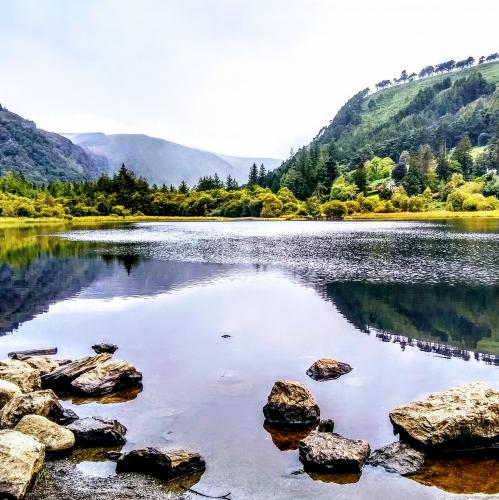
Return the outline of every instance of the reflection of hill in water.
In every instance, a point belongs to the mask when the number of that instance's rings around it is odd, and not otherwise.
[[[445,355],[456,355],[466,358],[469,350],[499,356],[499,288],[492,286],[476,286],[414,283],[408,284],[388,284],[353,282],[339,282],[325,285],[322,289],[326,298],[333,301],[341,314],[361,331],[368,332],[375,330],[380,339],[401,342],[402,346],[408,345],[416,345],[423,350],[435,351]],[[446,348],[447,344],[457,349]]]
[[[109,298],[123,296],[143,296],[152,295],[215,277],[226,272],[227,266],[212,264],[198,264],[143,260],[135,254],[127,254],[124,247],[119,255],[99,254],[95,246],[78,242],[68,242],[57,238],[45,237],[39,238],[23,234],[23,238],[12,238],[3,242],[10,244],[9,249],[4,245],[0,254],[0,335],[6,334],[19,327],[22,323],[33,319],[36,315],[46,312],[51,304],[77,295],[89,298]]]

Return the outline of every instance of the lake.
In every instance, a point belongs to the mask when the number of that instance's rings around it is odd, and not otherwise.
[[[472,457],[432,463],[416,478],[406,478],[366,465],[361,475],[318,475],[303,473],[296,446],[301,436],[265,430],[262,408],[275,380],[290,379],[304,382],[318,401],[322,417],[335,419],[335,431],[346,437],[366,439],[373,450],[396,440],[387,415],[395,406],[464,383],[481,380],[499,388],[499,219],[423,222],[314,222],[254,221],[145,223],[69,229],[50,227],[0,230],[0,355],[5,357],[8,351],[58,346],[58,357],[73,359],[91,354],[90,345],[107,340],[120,346],[114,357],[132,362],[144,375],[143,389],[97,399],[76,399],[63,402],[82,416],[99,415],[119,419],[128,429],[126,450],[140,446],[189,447],[203,454],[208,468],[193,487],[212,496],[231,491],[233,499],[335,498],[416,499],[451,497],[453,493],[499,493],[499,469],[496,457]],[[331,357],[350,364],[354,370],[336,381],[316,382],[304,372],[319,357]],[[77,468],[87,475],[104,476],[115,474],[113,461],[82,459]]]

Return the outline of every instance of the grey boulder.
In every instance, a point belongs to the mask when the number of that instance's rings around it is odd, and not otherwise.
[[[389,472],[396,473],[403,475],[409,475],[415,473],[423,466],[425,459],[425,453],[415,449],[408,444],[403,442],[395,442],[374,451],[370,456],[367,461],[369,465],[382,467]]]
[[[88,417],[81,418],[68,425],[67,428],[74,433],[76,440],[76,445],[80,447],[107,447],[121,445],[126,443],[125,435],[127,431],[126,427],[121,424],[116,420],[110,419],[106,419],[99,417]]]

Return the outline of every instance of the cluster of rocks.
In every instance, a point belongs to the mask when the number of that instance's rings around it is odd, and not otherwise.
[[[279,443],[284,443],[287,431],[293,436],[300,429],[304,429],[305,436],[298,443],[299,457],[306,471],[325,473],[360,473],[365,465],[380,466],[391,472],[405,475],[414,474],[424,466],[426,456],[444,452],[466,452],[479,449],[499,449],[499,391],[484,383],[477,382],[457,387],[444,392],[430,394],[426,399],[397,407],[389,415],[395,431],[400,435],[400,440],[372,452],[367,441],[359,439],[349,439],[334,432],[334,422],[330,419],[320,421],[320,409],[312,395],[305,385],[296,381],[282,380],[275,383],[263,409],[267,429],[278,428]],[[314,363],[306,373],[315,380],[335,379],[351,370],[349,365],[325,358]]]
[[[126,428],[114,420],[106,420],[95,417],[79,419],[72,410],[63,408],[54,390],[60,390],[91,395],[104,394],[141,383],[142,375],[132,365],[124,361],[110,361],[112,353],[106,352],[74,361],[55,359],[49,356],[57,353],[57,349],[8,353],[10,358],[0,361],[0,498],[23,498],[44,464],[46,457],[58,456],[68,452],[76,446],[97,446],[123,444]],[[104,345],[105,349],[118,347]]]

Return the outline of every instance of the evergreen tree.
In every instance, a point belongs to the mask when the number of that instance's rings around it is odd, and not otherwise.
[[[179,185],[178,192],[182,194],[186,194],[189,192],[189,188],[185,181],[183,179]]]
[[[251,166],[248,178],[248,187],[253,187],[257,185],[258,183],[258,169],[256,163],[252,163],[254,164]]]
[[[266,170],[264,164],[262,163],[259,168],[258,175],[258,185],[264,187],[266,187]]]
[[[469,179],[471,176],[473,168],[473,159],[471,155],[472,144],[471,143],[468,134],[465,134],[461,139],[457,145],[453,153],[452,158],[460,164],[462,171],[464,177]]]
[[[230,191],[238,189],[238,184],[236,180],[229,174],[227,177],[225,185],[227,190]]]
[[[363,163],[354,171],[353,176],[353,180],[357,187],[360,192],[364,192],[365,194],[367,187],[367,172],[366,168]]]

